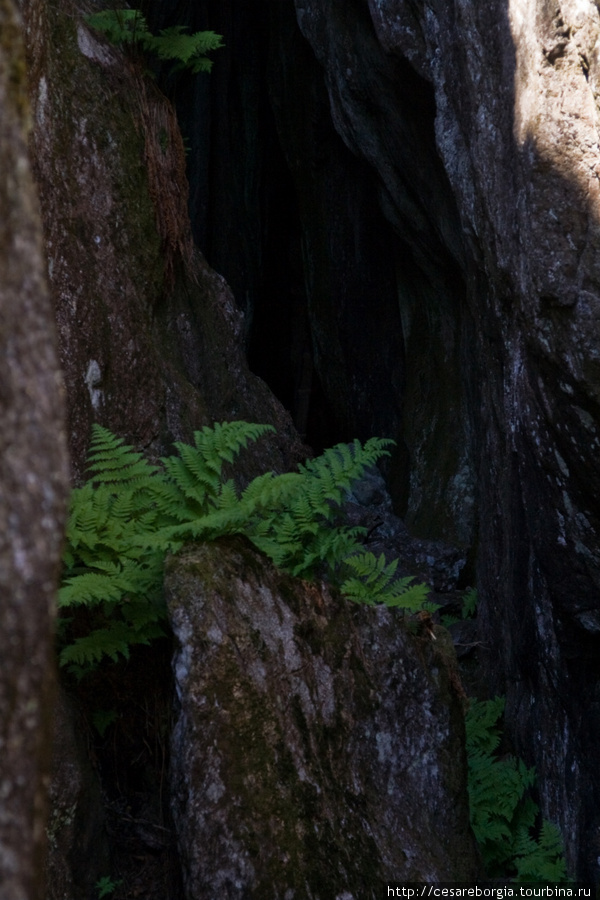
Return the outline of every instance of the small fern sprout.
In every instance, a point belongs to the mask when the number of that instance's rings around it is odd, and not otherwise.
[[[111,9],[98,12],[86,17],[86,23],[96,30],[102,32],[109,41],[117,46],[133,49],[137,47],[156,56],[159,60],[173,62],[172,71],[188,70],[194,74],[211,71],[213,63],[207,54],[224,46],[221,36],[212,31],[205,31],[188,34],[185,26],[177,25],[164,29],[157,35],[151,34],[145,17],[139,10],[125,9]]]

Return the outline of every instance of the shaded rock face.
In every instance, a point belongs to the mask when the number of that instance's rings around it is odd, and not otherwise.
[[[18,3],[0,3],[0,552],[0,857],[0,900],[40,898],[43,892],[44,828],[47,816],[46,791],[49,774],[55,681],[54,660],[54,609],[68,499],[68,470],[65,408],[51,301],[46,278],[39,204],[29,162],[27,146],[29,119],[22,15]]]
[[[167,563],[166,588],[171,620],[179,644],[174,663],[180,710],[173,737],[171,793],[188,900],[217,897],[379,897],[385,880],[469,880],[477,875],[476,855],[468,823],[462,713],[456,690],[453,649],[442,638],[435,644],[427,634],[411,636],[391,611],[355,607],[331,597],[326,589],[284,576],[242,538],[191,547]]]
[[[98,775],[92,768],[84,741],[76,725],[78,715],[62,690],[58,694],[54,721],[53,756],[50,789],[50,816],[46,830],[48,843],[46,866],[46,900],[66,900],[92,897],[97,894],[95,887],[97,881],[111,871],[105,814]]]
[[[460,337],[468,333],[472,323],[464,304],[464,276],[458,264],[462,253],[458,215],[448,180],[434,146],[435,103],[432,89],[404,60],[383,58],[367,11],[354,23],[352,8],[341,15],[340,42],[347,24],[360,42],[361,64],[353,67],[353,81],[365,80],[360,135],[339,135],[333,125],[323,70],[297,26],[293,4],[209,1],[199,4],[164,2],[160,26],[185,20],[193,29],[210,27],[224,35],[226,49],[216,54],[210,80],[166,77],[163,85],[173,96],[189,146],[190,210],[195,237],[210,261],[233,287],[237,303],[245,310],[250,364],[292,412],[297,428],[317,450],[342,440],[379,434],[396,438],[398,449],[390,477],[396,508],[417,534],[469,545],[473,537],[473,478],[470,425],[462,371],[471,358],[462,359]],[[386,154],[386,168],[394,177],[384,186],[371,165],[378,152]],[[370,155],[361,153],[360,136],[372,144]],[[382,135],[378,135],[378,111],[383,111]]]
[[[598,62],[599,14],[595,2],[436,2],[296,0],[298,23],[324,68],[333,121],[347,145],[372,163],[379,176],[386,214],[412,246],[417,264],[435,279],[446,269],[441,260],[451,258],[461,270],[458,293],[439,294],[455,353],[437,354],[424,382],[424,399],[448,382],[460,385],[454,410],[467,441],[464,455],[447,484],[477,480],[478,583],[488,671],[493,689],[507,694],[507,720],[520,752],[538,767],[544,813],[561,826],[571,868],[586,877],[598,877],[600,777],[596,761],[600,720],[598,669],[600,590],[598,447],[599,411],[598,344],[600,290],[597,247],[600,217],[598,178]],[[416,79],[435,101],[435,144],[448,178],[440,177],[432,143],[413,130],[414,145],[396,122],[408,102],[408,87]],[[448,419],[437,433],[439,440],[453,442]],[[414,71],[407,81],[389,73],[404,73],[408,62]],[[449,182],[459,215],[446,197]],[[411,309],[401,297],[402,321]],[[434,481],[444,471],[433,461]]]
[[[184,149],[172,107],[152,82],[126,56],[85,25],[85,13],[74,0],[62,0],[57,4],[25,3],[33,120],[32,157],[41,198],[50,280],[58,325],[61,357],[66,383],[74,476],[81,474],[92,421],[98,421],[158,456],[173,439],[190,439],[192,430],[215,420],[241,418],[272,422],[281,434],[268,447],[260,468],[283,468],[304,455],[288,415],[260,380],[249,372],[245,358],[243,317],[224,279],[213,271],[193,248],[188,212]]]

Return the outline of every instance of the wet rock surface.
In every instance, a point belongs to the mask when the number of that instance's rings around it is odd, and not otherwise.
[[[360,608],[331,596],[325,588],[285,577],[242,538],[189,547],[167,563],[166,588],[171,621],[179,645],[173,664],[180,707],[172,744],[171,795],[188,900],[255,896],[279,898],[379,897],[384,880],[470,880],[478,870],[468,821],[462,711],[454,676],[455,659],[451,643],[431,640],[429,633],[411,635],[390,610]]]

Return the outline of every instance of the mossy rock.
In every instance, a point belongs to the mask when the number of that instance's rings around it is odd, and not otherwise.
[[[281,574],[241,537],[194,546],[167,562],[166,587],[172,624],[179,643],[174,667],[181,706],[173,740],[172,801],[189,900],[219,897],[295,898],[378,897],[386,880],[453,881],[473,879],[477,870],[476,853],[468,822],[462,712],[445,653],[439,654],[429,634],[413,635],[391,610],[357,607],[321,588]]]

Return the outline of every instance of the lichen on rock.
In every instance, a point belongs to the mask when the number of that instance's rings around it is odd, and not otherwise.
[[[170,615],[178,646],[174,663],[180,708],[172,745],[172,802],[188,900],[221,897],[335,897],[346,891],[355,898],[377,898],[385,880],[470,880],[477,872],[477,858],[469,826],[461,707],[448,666],[447,646],[440,655],[430,637],[411,635],[391,610],[356,607],[318,586],[284,576],[241,537],[190,547],[167,562],[166,587]]]

